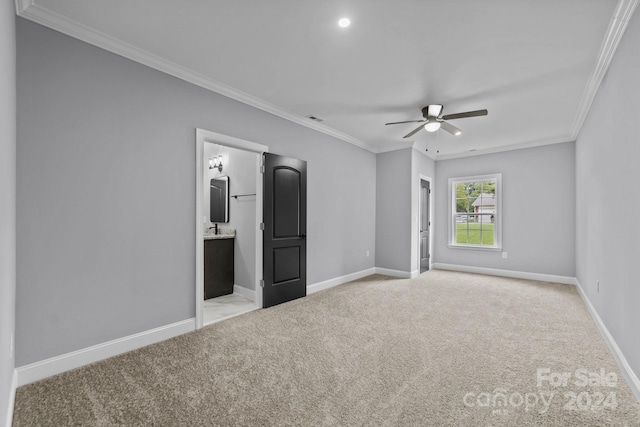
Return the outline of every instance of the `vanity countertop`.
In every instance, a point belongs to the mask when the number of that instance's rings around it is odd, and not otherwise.
[[[227,239],[231,239],[235,238],[236,233],[235,229],[227,228],[218,228],[218,234],[214,234],[214,229],[204,229],[204,240]]]

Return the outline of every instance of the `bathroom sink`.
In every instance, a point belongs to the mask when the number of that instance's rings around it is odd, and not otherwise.
[[[231,239],[235,238],[236,233],[235,229],[227,228],[219,228],[216,235],[214,229],[204,229],[204,240],[223,239]]]

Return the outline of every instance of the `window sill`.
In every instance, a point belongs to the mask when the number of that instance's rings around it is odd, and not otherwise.
[[[451,249],[475,250],[494,252],[498,252],[502,251],[502,247],[500,246],[491,247],[485,246],[463,245],[458,245],[448,244],[448,247]]]

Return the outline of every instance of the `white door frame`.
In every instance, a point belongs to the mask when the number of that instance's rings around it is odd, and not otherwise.
[[[196,329],[203,328],[204,274],[204,247],[203,242],[204,236],[203,215],[204,193],[204,143],[206,142],[257,153],[261,154],[269,151],[267,146],[229,136],[197,128],[196,133],[196,227],[195,233],[196,261],[195,306],[196,310]],[[259,225],[262,221],[263,197],[263,174],[259,172],[262,165],[261,156],[258,156],[256,167],[258,171],[256,181],[256,265],[255,276],[256,280],[254,284],[255,292],[255,304],[258,309],[263,307],[261,282],[263,271],[263,249],[262,232]]]
[[[429,181],[429,187],[430,191],[429,196],[429,254],[429,271],[433,268],[433,225],[433,211],[434,213],[433,204],[434,193],[433,184],[433,180],[432,178],[422,174],[419,174],[418,183],[418,194],[417,192],[418,200],[418,234],[420,229],[419,222],[421,217],[420,194],[421,180]],[[419,275],[420,261],[420,239],[418,239],[416,250],[417,250],[418,268],[418,273]]]

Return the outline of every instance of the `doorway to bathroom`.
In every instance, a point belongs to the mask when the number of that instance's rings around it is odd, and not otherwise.
[[[196,328],[259,308],[268,307],[306,296],[306,223],[307,161],[269,153],[267,146],[197,128],[196,137]]]
[[[196,328],[254,310],[263,306],[260,284],[262,277],[262,233],[259,227],[262,217],[263,184],[261,171],[262,153],[268,152],[267,146],[203,130],[197,128],[196,149]]]

